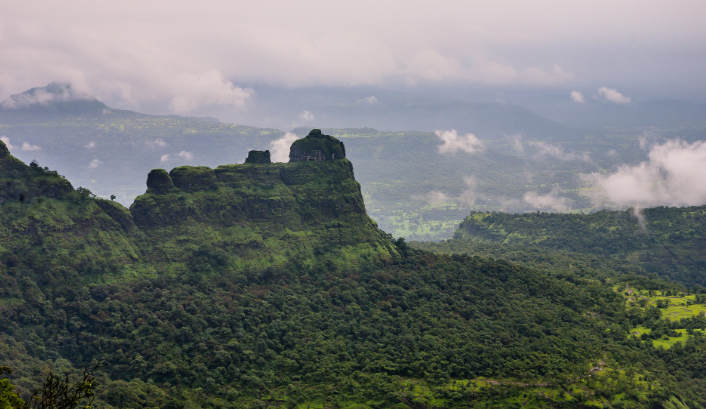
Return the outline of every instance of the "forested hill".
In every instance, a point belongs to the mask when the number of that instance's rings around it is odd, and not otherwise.
[[[704,405],[706,384],[700,377],[706,351],[706,339],[695,334],[685,345],[663,351],[630,336],[630,327],[655,321],[655,312],[629,310],[611,282],[568,272],[561,276],[496,260],[459,255],[450,256],[410,250],[402,240],[392,241],[366,214],[360,190],[342,143],[316,130],[292,145],[289,164],[269,164],[269,151],[251,151],[245,164],[152,171],[147,178],[147,191],[128,209],[109,200],[98,199],[85,189],[76,189],[56,172],[20,162],[0,143],[0,364],[14,368],[12,380],[25,400],[48,371],[73,374],[98,361],[107,364],[97,370],[97,407],[128,408],[355,407],[359,408],[576,407],[658,407],[672,401]],[[700,316],[683,324],[691,328],[706,324]],[[9,393],[0,389],[0,405]]]
[[[641,210],[637,218],[633,210],[619,211],[602,211],[590,214],[527,213],[521,214],[491,213],[474,212],[462,222],[454,236],[454,240],[488,243],[496,243],[511,247],[532,247],[573,252],[611,258],[635,263],[650,272],[668,276],[675,280],[690,284],[706,285],[706,206],[678,208],[660,207]]]

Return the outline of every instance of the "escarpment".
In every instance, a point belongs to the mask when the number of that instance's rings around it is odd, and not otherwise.
[[[223,165],[216,168],[182,166],[174,169],[167,175],[162,169],[150,172],[147,192],[136,199],[130,210],[136,225],[149,238],[144,246],[156,249],[150,252],[153,262],[174,267],[180,263],[188,264],[196,251],[215,252],[226,255],[231,265],[245,267],[280,265],[294,259],[312,264],[325,253],[333,266],[352,267],[364,260],[390,260],[398,254],[374,222],[367,216],[359,184],[354,180],[353,166],[345,157],[343,144],[335,138],[312,131],[311,135],[292,144],[290,158],[313,155],[324,160],[295,160],[288,163],[271,163],[268,151],[251,151],[245,164]],[[168,176],[175,186],[170,189]]]
[[[269,151],[251,151],[245,164],[221,165],[214,169],[202,166],[181,166],[171,170],[155,169],[148,173],[146,192],[135,200],[129,210],[115,202],[95,197],[86,189],[74,189],[68,181],[56,173],[33,164],[29,166],[13,157],[4,143],[0,142],[0,271],[8,270],[46,274],[49,270],[63,277],[79,277],[83,280],[105,280],[107,274],[126,280],[144,275],[218,271],[262,271],[269,268],[324,268],[328,271],[356,268],[369,263],[389,262],[399,256],[395,247],[366,212],[359,184],[355,181],[352,164],[345,158],[343,144],[332,137],[314,132],[292,146],[291,163],[271,163]],[[296,160],[301,157],[314,159]]]

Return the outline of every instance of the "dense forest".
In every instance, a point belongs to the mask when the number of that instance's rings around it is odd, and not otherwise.
[[[442,254],[417,250],[383,232],[368,217],[348,159],[281,164],[244,164],[215,168],[188,167],[150,173],[147,192],[129,209],[76,188],[54,172],[15,160],[0,141],[2,228],[0,232],[0,364],[14,369],[9,379],[22,399],[28,399],[49,372],[79,376],[84,368],[96,367],[96,407],[130,408],[265,407],[396,407],[400,408],[485,407],[662,407],[706,405],[703,372],[706,339],[701,334],[704,318],[698,315],[670,324],[650,302],[627,299],[621,290],[688,293],[695,303],[703,303],[702,294],[612,259],[611,270],[564,267],[561,250],[546,253],[544,266],[537,255],[527,266],[482,255]],[[682,329],[692,331],[671,348],[658,347],[647,338],[672,335]],[[632,334],[640,326],[655,331],[643,339]],[[288,240],[299,246],[287,252]]]
[[[536,213],[514,214],[491,212],[474,212],[462,222],[454,237],[454,242],[470,241],[484,243],[498,243],[509,249],[520,247],[534,247],[542,249],[558,250],[629,262],[639,266],[647,272],[665,276],[687,284],[706,284],[706,279],[702,273],[706,268],[706,206],[677,208],[661,207],[640,210],[637,214],[634,209],[623,211],[604,211],[588,214],[568,214]]]

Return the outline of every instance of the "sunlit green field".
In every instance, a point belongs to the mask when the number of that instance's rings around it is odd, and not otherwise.
[[[696,300],[696,295],[690,294],[666,295],[664,291],[639,291],[635,290],[630,293],[624,292],[628,305],[645,309],[651,307],[658,307],[661,300],[661,304],[668,303],[666,307],[660,308],[662,319],[668,320],[674,322],[706,314],[706,305],[702,304],[695,304]],[[663,336],[661,339],[652,340],[653,346],[668,349],[678,343],[687,341],[690,336],[685,328],[673,330],[680,334],[680,336],[674,337]],[[641,337],[642,335],[651,333],[651,329],[641,326],[630,329],[630,334],[636,336]],[[701,329],[695,329],[695,332],[705,332]],[[622,291],[619,287],[615,286],[616,290]]]

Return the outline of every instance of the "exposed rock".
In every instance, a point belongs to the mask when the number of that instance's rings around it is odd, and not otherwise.
[[[152,169],[148,175],[147,181],[147,185],[148,189],[154,189],[158,191],[165,191],[175,187],[174,183],[169,175],[166,170],[162,169]]]
[[[203,166],[183,166],[172,169],[169,175],[172,179],[175,186],[180,189],[190,191],[211,189],[216,187],[217,178],[213,169]]]
[[[308,136],[298,140],[293,143],[290,149],[290,162],[299,162],[314,161],[321,162],[341,159],[345,159],[345,148],[343,143],[334,137],[322,134],[321,130],[315,129],[310,132]]]
[[[248,156],[245,162],[247,164],[267,164],[271,163],[270,152],[269,150],[262,151],[252,150],[248,152]]]

